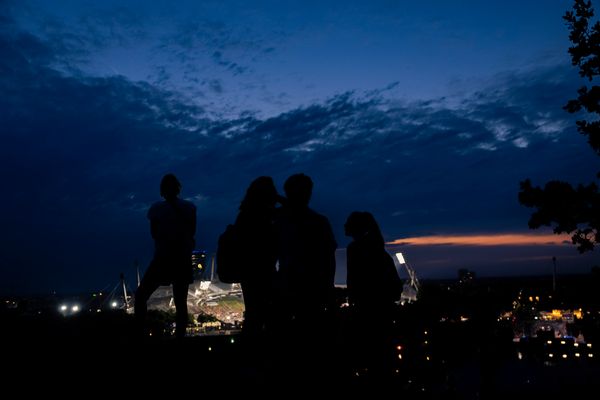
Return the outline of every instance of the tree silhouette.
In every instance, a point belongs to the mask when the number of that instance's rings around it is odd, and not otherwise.
[[[542,188],[533,186],[528,178],[520,183],[519,202],[525,206],[537,209],[531,216],[528,224],[533,230],[542,226],[553,226],[554,234],[567,233],[572,235],[572,241],[581,253],[592,250],[600,244],[600,196],[597,185],[593,182],[587,185],[579,185],[575,187],[564,181],[550,181]],[[579,74],[590,82],[591,87],[583,86],[579,89],[577,98],[568,102],[563,108],[570,113],[585,111],[587,120],[576,121],[578,131],[588,137],[588,143],[599,156],[600,154],[600,87],[594,84],[595,80],[600,74],[600,22],[596,21],[591,27],[590,23],[595,14],[590,1],[574,0],[573,11],[567,11],[563,17],[570,31],[569,39],[574,44],[568,49],[573,65],[579,67]],[[599,172],[595,178],[600,178]]]

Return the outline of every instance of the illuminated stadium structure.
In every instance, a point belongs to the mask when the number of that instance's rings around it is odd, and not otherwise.
[[[200,315],[211,315],[223,323],[236,325],[243,321],[244,306],[240,284],[228,284],[220,282],[215,275],[215,256],[207,256],[205,252],[195,251],[192,256],[192,266],[194,270],[194,280],[188,290],[188,312],[196,317]],[[148,302],[148,308],[163,311],[175,310],[172,294],[172,286],[160,286],[153,294]]]
[[[208,256],[204,251],[194,251],[192,258],[192,266],[194,270],[194,282],[190,285],[188,295],[188,307],[189,313],[195,316],[202,315],[211,315],[223,323],[237,325],[243,321],[244,303],[240,284],[229,284],[221,282],[215,274],[215,255]],[[400,304],[414,303],[418,299],[420,287],[419,281],[414,270],[407,262],[402,253],[395,253],[395,260],[398,269],[404,269],[408,275],[403,285],[403,289],[400,299]],[[153,294],[148,302],[148,308],[163,311],[171,311],[175,309],[172,296],[172,286],[161,286]]]

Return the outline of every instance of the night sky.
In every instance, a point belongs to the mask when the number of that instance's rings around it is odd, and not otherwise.
[[[539,186],[552,179],[589,184],[598,168],[598,158],[576,130],[574,116],[561,109],[583,83],[568,57],[568,31],[562,19],[572,1],[426,1],[100,1],[56,1],[0,0],[0,175],[3,186],[1,201],[0,294],[90,291],[114,287],[122,271],[133,284],[136,259],[144,272],[154,249],[145,213],[152,202],[159,200],[159,181],[165,173],[174,172],[183,184],[182,196],[198,205],[197,247],[213,253],[219,233],[233,220],[248,183],[259,175],[272,175],[281,193],[285,178],[300,171],[312,176],[315,185],[311,207],[329,218],[341,250],[348,244],[342,226],[351,210],[370,210],[380,223],[385,239],[402,252],[420,278],[456,277],[457,268],[470,268],[480,276],[550,274],[554,255],[560,272],[588,272],[600,259],[597,252],[582,255],[549,230],[530,231],[526,225],[531,211],[518,203],[519,181],[529,178]],[[338,251],[338,283],[345,283],[343,250]]]

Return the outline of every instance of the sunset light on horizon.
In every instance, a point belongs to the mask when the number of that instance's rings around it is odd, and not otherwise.
[[[571,243],[571,239],[569,235],[544,234],[538,234],[532,233],[528,234],[518,233],[506,233],[502,234],[483,234],[461,235],[435,235],[414,237],[398,239],[386,243],[390,245],[453,245],[476,246],[516,246],[547,245],[560,245],[566,243]]]

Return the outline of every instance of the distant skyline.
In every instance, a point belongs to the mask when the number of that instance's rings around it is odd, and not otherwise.
[[[164,173],[176,173],[183,185],[182,196],[198,205],[197,247],[213,253],[218,235],[234,218],[247,185],[258,175],[272,175],[280,192],[287,176],[301,171],[311,176],[315,184],[311,207],[330,218],[340,250],[349,243],[342,226],[350,211],[370,210],[380,223],[386,241],[403,250],[420,277],[452,277],[463,266],[488,276],[544,273],[555,255],[563,272],[587,272],[600,261],[597,251],[583,255],[549,230],[529,231],[526,225],[531,211],[518,203],[519,182],[529,177],[538,186],[553,178],[580,184],[592,180],[599,160],[575,128],[576,117],[561,109],[582,83],[568,56],[568,31],[562,19],[573,1],[431,1],[425,2],[369,1],[252,1],[180,1],[66,1],[0,0],[0,178],[4,185],[1,222],[0,293],[98,290],[114,283],[123,271],[133,280],[136,259],[144,270],[153,253],[145,211],[159,196],[158,185]],[[342,255],[337,280],[344,278]]]

